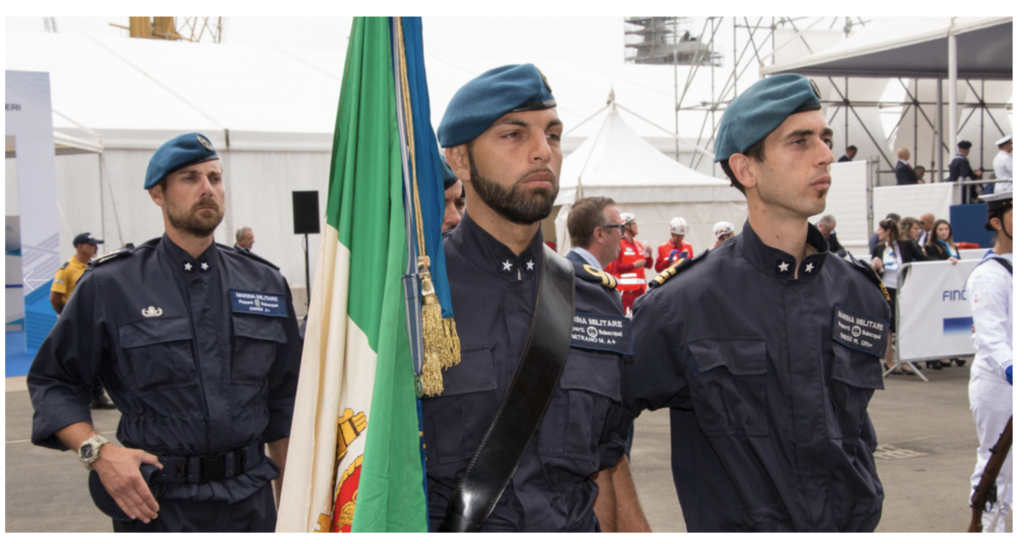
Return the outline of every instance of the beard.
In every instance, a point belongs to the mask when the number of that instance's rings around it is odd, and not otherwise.
[[[186,210],[177,206],[171,199],[167,198],[165,192],[165,208],[171,225],[178,230],[199,238],[204,238],[211,235],[222,219],[224,214],[224,209],[211,198],[202,199]],[[199,206],[214,206],[214,210],[208,209],[200,210]]]
[[[470,182],[481,200],[506,220],[521,225],[531,225],[549,216],[559,189],[558,180],[551,169],[547,167],[533,170],[524,174],[510,187],[506,187],[499,183],[481,175],[476,168],[471,149],[467,148],[470,166]],[[552,187],[524,189],[518,184],[528,177],[541,172],[550,172],[553,176]]]

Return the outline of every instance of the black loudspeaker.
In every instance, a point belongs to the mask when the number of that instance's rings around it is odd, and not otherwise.
[[[320,234],[320,218],[318,202],[318,191],[292,191],[294,234]]]

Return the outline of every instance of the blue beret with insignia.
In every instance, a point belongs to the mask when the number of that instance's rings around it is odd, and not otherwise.
[[[189,133],[180,135],[166,142],[157,149],[150,161],[147,170],[144,189],[148,189],[158,184],[168,175],[182,168],[219,158],[210,140],[200,133]]]
[[[442,153],[440,159],[442,167],[442,174],[444,189],[447,190],[453,186],[458,179],[446,161],[445,157]]]
[[[805,111],[820,110],[820,92],[815,84],[804,76],[793,74],[781,74],[760,80],[745,91],[728,106],[722,118],[715,144],[715,162],[726,160],[733,154],[745,152],[777,128],[791,115]]]
[[[485,131],[498,119],[509,112],[548,109],[557,105],[546,79],[533,64],[499,66],[484,73],[469,82],[457,91],[448,105],[438,129],[439,144],[445,148],[457,146],[473,140]]]

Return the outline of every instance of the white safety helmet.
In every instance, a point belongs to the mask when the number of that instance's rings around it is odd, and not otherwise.
[[[635,214],[628,212],[624,212],[620,214],[621,224],[626,225],[636,220]]]
[[[713,236],[717,239],[724,235],[732,233],[736,230],[733,224],[727,221],[720,221],[715,223],[713,227]]]
[[[674,217],[670,222],[670,233],[677,235],[686,235],[688,231],[688,225],[685,219],[681,217]]]

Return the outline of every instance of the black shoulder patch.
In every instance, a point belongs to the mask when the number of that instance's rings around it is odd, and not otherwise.
[[[579,278],[589,282],[598,283],[607,288],[612,289],[616,289],[617,285],[617,281],[615,277],[591,265],[570,261],[573,265],[576,276]]]
[[[136,249],[134,245],[130,243],[123,247],[112,252],[105,254],[94,259],[90,262],[90,266],[97,267],[114,260],[131,254]]]
[[[851,255],[849,259],[840,259],[848,263],[870,280],[875,285],[879,288],[886,301],[890,301],[890,296],[887,289],[882,282],[881,279],[873,268],[861,259],[855,259]]]
[[[223,250],[238,255],[242,255],[267,265],[276,270],[280,270],[278,266],[271,262],[257,255],[250,250],[247,250],[217,243],[218,247]]]
[[[69,265],[69,261],[65,261],[59,268],[61,270],[65,270],[68,265]]]
[[[667,268],[653,280],[648,283],[648,288],[653,289],[666,283],[667,281],[703,258],[708,254],[709,250],[706,249],[692,259],[688,259],[677,261]]]

